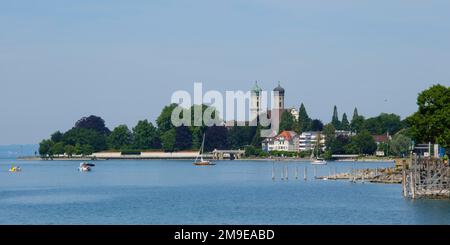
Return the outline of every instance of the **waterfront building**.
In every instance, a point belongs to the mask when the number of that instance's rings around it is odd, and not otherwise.
[[[266,152],[275,151],[282,151],[291,152],[298,151],[299,143],[299,135],[293,131],[283,131],[278,135],[274,137],[269,137],[263,140],[262,145],[262,150]]]
[[[325,135],[324,135],[320,132],[303,132],[299,137],[299,151],[308,151],[312,150],[316,147],[317,143],[322,148],[320,149],[325,150]]]

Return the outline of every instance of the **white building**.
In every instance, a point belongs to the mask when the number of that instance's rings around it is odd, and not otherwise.
[[[293,131],[283,131],[283,132],[276,136],[267,138],[262,142],[262,147],[263,151],[267,152],[274,151],[282,151],[291,152],[298,151],[299,144],[299,138],[298,134]]]
[[[325,147],[325,136],[320,132],[303,132],[299,137],[299,151],[308,151],[312,150],[317,146],[315,145],[319,144],[323,151]]]

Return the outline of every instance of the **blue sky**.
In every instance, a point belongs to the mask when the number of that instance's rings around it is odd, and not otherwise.
[[[140,119],[154,120],[164,105],[169,103],[172,92],[180,89],[192,91],[194,81],[203,81],[205,89],[226,90],[247,90],[258,80],[263,89],[273,89],[279,80],[286,91],[286,105],[298,107],[302,101],[311,116],[327,122],[331,120],[333,106],[337,104],[340,115],[345,112],[351,116],[354,106],[365,116],[374,116],[382,112],[396,113],[404,117],[416,111],[416,94],[436,82],[450,86],[450,1],[384,1],[277,1],[273,0],[183,1],[110,1],[102,0],[71,1],[53,0],[28,1],[0,0],[0,144],[13,144],[36,143],[56,130],[67,130],[82,116],[93,114],[103,117],[110,128],[124,123],[131,127]]]

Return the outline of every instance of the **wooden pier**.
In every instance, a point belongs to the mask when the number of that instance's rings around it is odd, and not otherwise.
[[[404,165],[402,169],[402,179],[403,195],[408,198],[416,199],[421,198],[450,198],[450,168],[448,162],[445,162],[440,159],[415,157],[411,162],[410,166]]]

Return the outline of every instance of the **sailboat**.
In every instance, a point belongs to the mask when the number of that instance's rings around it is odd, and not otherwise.
[[[201,148],[199,152],[199,154],[196,158],[194,163],[193,164],[198,166],[202,166],[215,165],[215,163],[210,162],[212,161],[204,160],[203,157],[204,148],[205,138],[205,134],[203,134],[203,138]]]
[[[314,151],[312,151],[311,160],[311,164],[314,165],[327,165],[327,161],[324,159],[323,158],[319,158],[320,142],[320,132],[317,137],[317,141],[315,149],[316,147],[317,151],[317,157],[318,158],[314,159]]]

